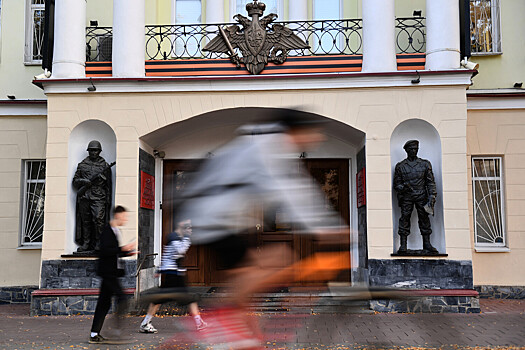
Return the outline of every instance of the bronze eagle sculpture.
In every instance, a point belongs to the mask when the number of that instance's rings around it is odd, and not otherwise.
[[[234,19],[242,25],[242,29],[237,25],[233,25],[223,28],[219,27],[220,34],[211,40],[202,50],[205,51],[224,53],[229,53],[231,61],[240,67],[240,63],[244,63],[248,71],[252,74],[259,74],[264,68],[268,62],[273,62],[277,64],[281,64],[285,61],[290,50],[302,49],[306,49],[310,47],[290,29],[281,24],[274,24],[269,27],[270,24],[277,19],[277,15],[272,13],[260,19],[266,7],[266,5],[255,0],[245,6],[252,20],[239,14],[235,15]],[[236,48],[240,49],[243,57],[238,57],[234,50]]]

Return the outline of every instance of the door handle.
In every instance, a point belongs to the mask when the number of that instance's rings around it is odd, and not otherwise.
[[[256,224],[256,228],[258,232],[261,228],[261,225],[260,224]]]

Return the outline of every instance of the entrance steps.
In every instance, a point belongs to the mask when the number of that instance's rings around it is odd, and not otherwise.
[[[269,292],[255,294],[250,301],[248,307],[253,313],[299,313],[303,314],[338,313],[371,313],[369,301],[344,300],[333,295],[325,288],[289,287]],[[192,287],[191,290],[199,295],[200,299],[199,305],[206,310],[206,306],[216,305],[222,299],[227,300],[228,294],[216,287]]]

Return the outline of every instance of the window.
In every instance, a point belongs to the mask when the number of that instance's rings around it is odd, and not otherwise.
[[[502,174],[502,157],[472,157],[472,177],[474,209],[474,223],[475,245],[479,247],[506,247],[504,220]]]
[[[44,218],[45,184],[46,163],[45,160],[26,160],[24,164],[23,174],[24,173],[22,212],[21,219],[21,245],[28,246],[36,245],[40,246],[42,242]]]
[[[263,16],[273,13],[277,14],[279,16],[278,20],[284,20],[283,16],[283,0],[267,0],[263,1],[266,6]],[[233,5],[231,9],[232,13],[230,17],[232,17],[237,14],[240,14],[247,17],[246,4],[249,3],[253,3],[253,0],[232,0],[231,4]]]
[[[314,47],[314,51],[321,54],[340,53],[340,45],[342,40],[340,24],[337,22],[333,22],[329,20],[337,20],[341,19],[341,7],[340,0],[314,0],[313,13],[314,20],[321,20],[325,22],[316,24],[321,30],[316,31],[314,35],[313,40],[309,40],[310,44]]]
[[[45,0],[28,0],[28,13],[26,19],[26,42],[24,60],[26,64],[41,64],[42,60],[42,53],[44,34],[44,26]]]
[[[185,27],[176,29],[174,36],[175,48],[173,54],[172,52],[173,57],[196,57],[200,50],[199,45],[202,39],[202,34],[198,34],[198,28],[192,27]],[[173,3],[173,11],[172,15],[174,23],[179,25],[200,24],[201,20],[202,9],[201,0],[175,0]]]
[[[470,14],[471,22],[470,26],[471,38],[471,50],[473,55],[480,54],[496,54],[501,53],[500,13],[500,9],[499,0],[470,0]]]

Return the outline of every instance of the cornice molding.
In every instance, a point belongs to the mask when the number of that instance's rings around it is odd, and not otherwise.
[[[411,71],[376,73],[334,73],[275,75],[218,77],[155,77],[133,78],[111,78],[54,79],[36,80],[32,83],[43,88],[46,94],[65,93],[84,93],[88,94],[134,92],[177,92],[210,91],[254,91],[277,90],[300,90],[323,89],[403,87],[440,86],[470,86],[473,70],[453,70],[451,71],[423,71],[419,72]],[[87,91],[92,84],[96,87],[96,91]],[[419,76],[419,83],[411,83]]]

